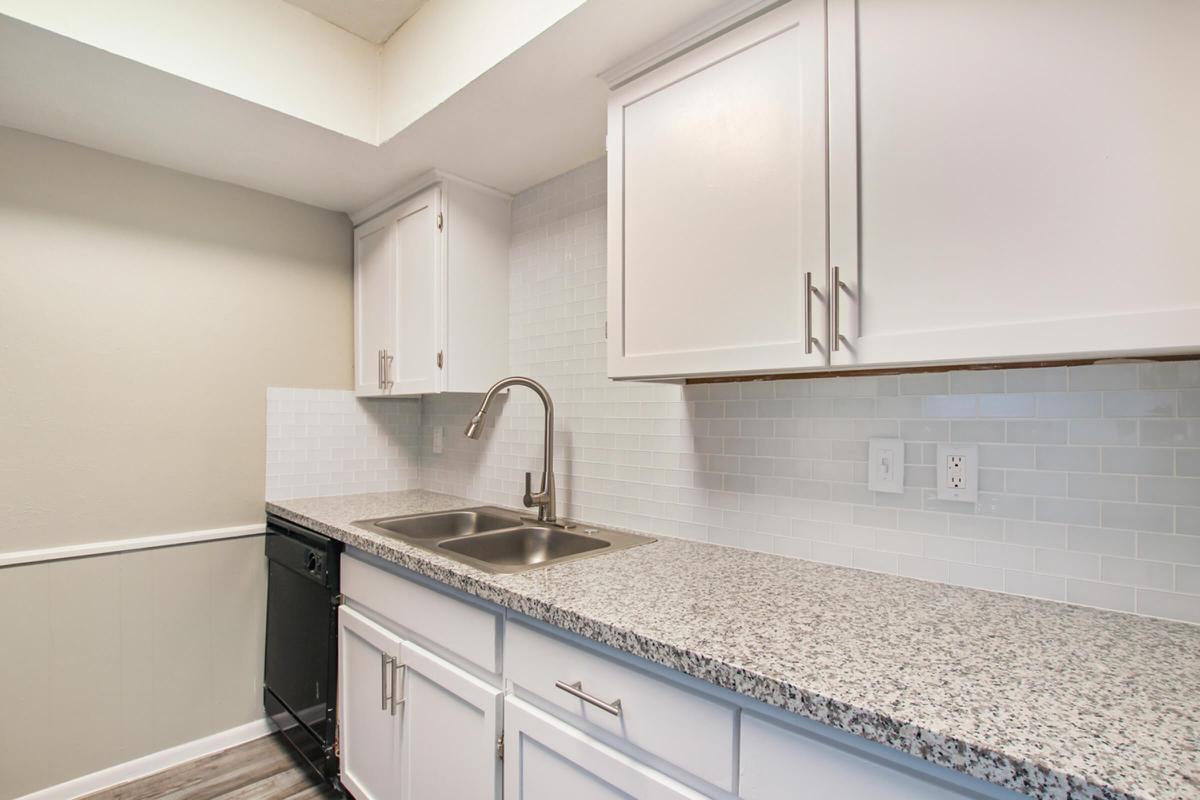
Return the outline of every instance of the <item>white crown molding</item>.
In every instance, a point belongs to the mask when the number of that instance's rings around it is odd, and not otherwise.
[[[0,567],[46,562],[132,551],[175,546],[210,541],[247,537],[265,533],[265,524],[258,524],[208,529],[64,546],[0,553]]]
[[[605,82],[610,89],[614,89],[654,68],[775,7],[783,4],[787,0],[733,0],[720,8],[701,17],[682,29],[629,57],[600,73],[597,77]]]
[[[165,769],[263,737],[275,731],[275,725],[266,717],[254,721],[82,776],[23,796],[15,800],[67,800],[80,797],[161,771]]]
[[[432,169],[405,183],[376,201],[348,215],[353,225],[357,226],[374,218],[434,184],[448,182],[457,183],[488,194],[508,200],[512,200],[512,195],[494,188],[439,169]]]

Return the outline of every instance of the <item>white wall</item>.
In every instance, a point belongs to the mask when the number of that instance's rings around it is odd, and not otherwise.
[[[529,190],[514,198],[510,302],[512,371],[544,381],[556,401],[556,463],[563,514],[591,521],[927,579],[1200,622],[1200,362],[943,373],[678,386],[608,382],[605,376],[605,172],[600,160]],[[426,397],[422,402],[421,487],[508,505],[519,502],[525,470],[540,471],[541,407],[534,395],[516,390],[491,417],[482,441],[469,441],[460,432],[480,399],[473,395]],[[980,443],[983,493],[977,505],[938,502],[934,494],[932,460],[938,441]],[[873,436],[902,436],[908,443],[905,494],[877,496],[865,487],[866,439]],[[445,453],[436,456],[431,448],[433,427],[445,428]]]
[[[345,389],[351,380],[351,229],[346,216],[0,127],[0,533],[0,554],[262,522],[268,384]],[[234,540],[0,568],[0,709],[0,798],[10,798],[261,717],[265,568],[260,537]]]
[[[387,141],[582,4],[584,0],[508,0],[504,3],[482,2],[478,0],[429,0],[383,45],[379,67],[380,95],[379,142]]]
[[[70,0],[0,0],[1,13],[101,49],[372,144],[377,143],[379,47],[281,0],[107,0],[101,3],[83,3]]]

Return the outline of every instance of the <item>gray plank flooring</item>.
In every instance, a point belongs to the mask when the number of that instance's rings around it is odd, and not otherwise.
[[[86,796],[83,800],[333,800],[341,796],[331,789],[318,783],[311,772],[290,749],[284,740],[277,734],[258,739],[157,773]]]

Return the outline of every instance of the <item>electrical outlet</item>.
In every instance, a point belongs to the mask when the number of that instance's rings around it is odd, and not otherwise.
[[[935,475],[938,499],[975,503],[978,498],[978,445],[938,444],[935,465]]]
[[[442,454],[444,447],[444,426],[434,426],[432,434],[432,449],[434,454]]]
[[[891,493],[902,493],[904,484],[904,442],[899,439],[870,438],[868,443],[869,447],[868,460],[868,490]]]

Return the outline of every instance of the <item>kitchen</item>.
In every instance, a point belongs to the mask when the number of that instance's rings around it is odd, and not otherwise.
[[[0,797],[688,797],[1049,797],[1184,798],[1200,796],[1200,249],[1195,236],[1199,6],[1174,2],[744,2],[599,0],[519,3],[520,14],[472,2],[110,4],[0,2],[0,236],[3,243],[0,583],[5,650]],[[314,685],[310,710],[288,698]],[[527,381],[485,394],[510,375]]]

